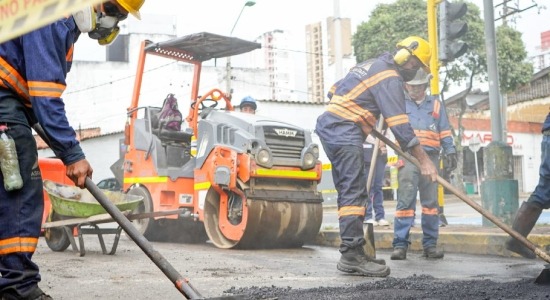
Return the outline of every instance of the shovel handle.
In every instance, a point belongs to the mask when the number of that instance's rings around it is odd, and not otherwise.
[[[152,245],[134,226],[128,219],[107,197],[88,176],[86,177],[85,186],[101,205],[141,249],[174,284],[178,290],[183,294],[186,299],[203,299],[202,295],[190,284],[188,279],[182,277],[178,272],[159,252],[154,249]],[[51,145],[49,138],[39,123],[34,123],[33,128],[42,139],[49,145]]]
[[[152,245],[134,226],[128,219],[106,196],[88,176],[85,183],[86,187],[111,216],[123,229],[140,248],[175,285],[178,290],[188,299],[201,299],[202,297],[195,288],[191,286],[188,279],[182,277],[179,273],[159,252],[154,249]]]
[[[469,198],[456,188],[444,179],[438,175],[436,181],[459,198],[481,214],[508,234],[519,241],[534,252],[538,256],[545,261],[550,263],[550,255],[534,245],[534,244],[516,231],[514,230],[491,213]],[[412,163],[417,167],[420,168],[420,164],[417,159],[402,150],[398,146],[375,129],[370,132],[376,137],[384,142],[400,155]]]
[[[379,154],[379,150],[380,140],[376,138],[375,142],[372,157],[367,179],[367,192],[369,195],[369,199],[371,198],[370,196],[370,192],[374,173],[377,162],[377,159]],[[381,131],[383,127],[384,122],[384,118],[381,116],[376,127],[377,131]]]

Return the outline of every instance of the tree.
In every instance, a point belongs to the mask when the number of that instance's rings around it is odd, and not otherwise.
[[[358,62],[375,57],[386,51],[393,51],[397,42],[410,35],[416,35],[427,39],[428,35],[427,16],[427,3],[423,0],[399,0],[391,4],[380,4],[372,11],[368,21],[361,23],[353,37],[353,45],[356,57]],[[444,100],[443,95],[450,83],[461,84],[466,84],[468,94],[474,82],[482,82],[487,80],[487,64],[485,47],[484,22],[481,18],[479,6],[467,1],[468,11],[464,18],[468,25],[468,31],[461,39],[468,44],[469,48],[466,54],[449,63],[439,70],[442,81],[440,98]],[[497,50],[499,70],[500,86],[502,92],[508,92],[528,82],[533,72],[532,65],[525,61],[527,54],[521,39],[521,33],[507,26],[500,26],[497,31]],[[462,164],[462,149],[459,137],[463,136],[462,116],[466,110],[466,102],[460,104],[460,111],[458,117],[458,127],[454,134],[459,160],[459,168]],[[462,172],[456,172],[457,183],[462,185]]]
[[[513,91],[517,88],[530,82],[533,72],[533,64],[526,62],[527,56],[527,51],[525,50],[525,46],[521,38],[521,33],[510,27],[505,25],[498,27],[496,32],[498,65],[499,73],[499,80],[502,94]]]
[[[427,3],[423,0],[399,0],[394,3],[388,4],[380,4],[372,11],[368,21],[360,23],[353,37],[353,47],[358,62],[375,57],[386,51],[394,51],[396,43],[410,35],[416,35],[427,39],[428,35],[427,20]],[[462,38],[469,46],[468,52],[440,70],[443,75],[442,92],[446,91],[449,83],[472,85],[472,81],[487,81],[487,68],[484,29],[484,22],[481,18],[479,6],[467,1],[468,10],[465,19],[468,24],[468,31]],[[500,26],[497,31],[497,46],[500,82],[500,87],[503,92],[512,90],[528,82],[532,73],[532,66],[526,61],[527,53],[521,39],[521,33],[507,26]]]
[[[380,4],[372,11],[368,21],[361,23],[353,37],[353,45],[356,57],[358,62],[373,58],[386,51],[394,51],[396,43],[410,35],[416,35],[427,39],[427,25],[426,2],[422,0],[400,0],[391,4]]]

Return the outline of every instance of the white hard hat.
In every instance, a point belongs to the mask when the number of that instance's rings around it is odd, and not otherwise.
[[[411,81],[405,82],[409,85],[416,85],[427,84],[432,77],[432,75],[425,72],[423,69],[419,69],[416,74],[414,78]]]

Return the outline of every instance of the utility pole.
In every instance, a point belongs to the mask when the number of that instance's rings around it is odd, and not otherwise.
[[[503,134],[503,129],[501,103],[497,57],[496,44],[495,26],[494,22],[485,22],[485,41],[487,57],[489,92],[489,97],[491,117],[491,126],[492,140],[484,150],[484,160],[485,178],[481,186],[482,206],[511,226],[513,220],[513,216],[518,207],[518,201],[519,197],[517,180],[513,180],[513,156],[512,149],[506,142],[506,138]],[[494,20],[494,9],[492,0],[484,0],[484,20]],[[484,217],[482,222],[483,226],[493,226],[492,222]]]
[[[502,19],[503,25],[507,25],[507,17],[525,11],[534,7],[538,7],[538,4],[533,0],[534,5],[533,3],[532,5],[525,8],[520,8],[519,5],[519,0],[516,0],[516,7],[514,7],[508,6],[508,2],[512,2],[512,0],[503,0],[503,2],[499,4],[496,5],[495,8],[502,6],[502,11],[503,12],[499,13],[500,17],[494,20],[497,21],[501,19]],[[539,12],[542,7],[539,7]]]
[[[231,62],[231,56],[228,56],[226,60],[226,92],[229,96],[231,99],[232,91],[231,84],[232,80],[231,69],[232,71]],[[233,32],[245,8],[253,6],[257,3],[256,2],[251,0],[246,2],[245,2],[231,30],[230,35],[231,37],[233,34]]]

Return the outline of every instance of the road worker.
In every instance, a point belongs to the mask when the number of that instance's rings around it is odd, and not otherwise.
[[[240,111],[244,113],[255,114],[257,107],[256,100],[250,96],[245,96],[241,101],[239,106],[240,110]]]
[[[19,170],[23,183],[21,187],[7,190],[4,184],[4,176],[0,177],[0,298],[4,300],[19,299],[52,299],[37,286],[41,279],[38,266],[32,261],[39,237],[43,212],[43,191],[41,174],[38,165],[37,147],[31,129],[36,123],[40,124],[50,143],[51,148],[67,167],[66,175],[78,186],[84,188],[86,177],[91,177],[93,171],[77,141],[75,132],[68,122],[61,96],[66,87],[66,77],[72,63],[74,44],[82,33],[86,33],[101,44],[106,45],[113,41],[119,31],[118,23],[126,18],[129,13],[139,18],[139,12],[144,0],[112,0],[93,7],[88,7],[70,16],[65,17],[46,26],[0,44],[0,126],[3,132],[14,139]]]
[[[535,189],[528,199],[522,203],[515,216],[512,228],[526,238],[532,230],[544,209],[550,208],[550,112],[543,123],[542,130],[543,138],[541,144],[541,164],[539,170],[539,180]],[[505,246],[509,250],[519,254],[524,257],[532,259],[536,258],[535,253],[511,236],[506,242]]]
[[[421,223],[423,234],[422,245],[424,250],[423,255],[428,258],[435,259],[443,258],[444,252],[437,248],[437,243],[439,231],[439,215],[437,193],[438,183],[431,180],[422,175],[420,170],[412,163],[403,158],[404,165],[399,170],[398,176],[397,205],[394,223],[394,234],[392,260],[404,260],[410,243],[409,238],[410,229],[414,222],[417,197],[418,192],[422,208]],[[426,95],[426,92],[431,75],[420,69],[413,80],[405,83],[405,88],[407,93],[406,110],[410,124],[433,165],[438,164],[442,148],[448,159],[447,172],[455,170],[457,161],[456,152],[446,111],[437,97]]]
[[[337,199],[341,242],[339,250],[342,254],[336,268],[343,272],[376,277],[384,277],[390,275],[390,268],[367,257],[363,251],[364,239],[363,223],[367,198],[366,179],[364,164],[363,143],[375,125],[378,117],[382,114],[402,149],[408,151],[422,163],[421,173],[435,181],[437,177],[437,169],[422,148],[406,116],[404,103],[405,99],[403,81],[412,80],[420,67],[429,70],[428,66],[431,56],[431,45],[421,37],[411,36],[397,43],[397,49],[393,54],[385,53],[378,58],[365,61],[352,68],[344,78],[338,81],[328,94],[332,96],[326,111],[318,117],[315,130],[332,165],[332,175],[338,195]]]

